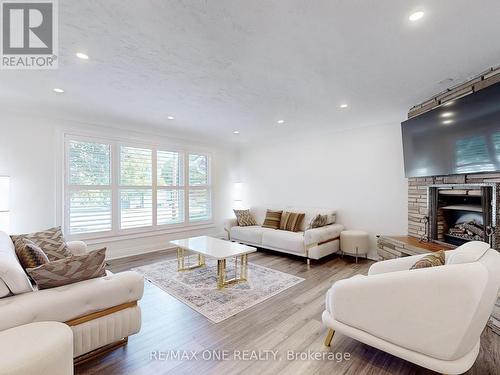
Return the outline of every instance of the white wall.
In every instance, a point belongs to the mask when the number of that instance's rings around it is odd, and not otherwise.
[[[107,256],[113,258],[143,252],[169,248],[168,239],[201,234],[216,234],[221,232],[223,219],[231,215],[232,200],[231,195],[234,181],[235,157],[234,150],[216,145],[208,145],[177,139],[163,134],[132,131],[62,120],[36,117],[13,113],[1,113],[0,118],[0,175],[11,176],[11,233],[26,233],[45,229],[52,226],[61,224],[61,202],[59,198],[61,188],[62,144],[61,131],[69,129],[95,134],[105,137],[131,137],[135,140],[152,141],[156,142],[160,139],[165,142],[179,144],[198,150],[201,148],[210,152],[212,156],[212,170],[214,209],[214,227],[178,233],[148,235],[118,240],[95,242],[93,247],[108,246]]]
[[[240,168],[244,194],[244,204],[248,206],[261,205],[272,207],[300,206],[313,207],[331,207],[337,209],[337,222],[344,224],[349,229],[360,229],[370,232],[371,241],[370,258],[377,259],[375,234],[407,234],[407,182],[404,176],[400,124],[384,126],[366,127],[353,130],[308,136],[300,139],[288,139],[265,144],[260,146],[248,146],[243,149],[240,156]]]

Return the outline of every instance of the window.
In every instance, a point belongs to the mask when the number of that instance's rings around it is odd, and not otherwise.
[[[134,146],[113,141],[99,141],[76,139],[67,135],[66,144],[66,158],[64,219],[66,232],[72,235],[83,235],[91,233],[115,234],[162,229],[176,226],[201,224],[210,221],[212,216],[212,206],[210,176],[210,159],[208,155],[171,150],[163,147],[149,146]]]
[[[69,232],[74,234],[83,233],[112,231],[112,201],[111,178],[111,150],[109,144],[86,142],[70,141],[67,148],[68,158],[68,179],[67,200]]]

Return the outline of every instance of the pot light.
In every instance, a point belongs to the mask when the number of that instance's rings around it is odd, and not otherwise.
[[[54,88],[53,91],[57,93],[64,93],[65,91],[63,89],[59,88]]]
[[[452,112],[445,112],[441,114],[441,117],[446,118],[451,117],[455,114]]]
[[[342,104],[339,106],[341,109],[345,109],[349,107],[348,104],[344,104],[346,103]]]
[[[277,121],[277,124],[281,124],[280,125],[285,123],[285,121],[281,119]]]
[[[412,22],[414,22],[419,20],[424,17],[424,12],[422,11],[418,11],[413,13],[409,16],[409,20]]]
[[[444,125],[448,125],[454,122],[452,121],[454,120],[448,119],[450,120],[446,120],[441,123]]]
[[[170,120],[174,120],[174,117],[172,116],[167,116],[167,119]]]
[[[453,99],[452,101],[449,101],[441,105],[444,107],[447,107],[453,105],[454,103]]]
[[[234,133],[233,134],[237,135],[241,133],[240,132],[236,130],[232,132]]]
[[[77,52],[76,55],[79,59],[88,60],[89,58],[90,57],[86,54],[81,52]]]

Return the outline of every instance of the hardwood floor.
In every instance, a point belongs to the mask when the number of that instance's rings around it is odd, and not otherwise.
[[[324,347],[323,341],[327,331],[321,322],[325,293],[334,281],[360,273],[365,274],[373,261],[362,260],[356,265],[352,258],[334,255],[324,260],[313,262],[309,270],[303,259],[270,252],[259,251],[248,258],[250,262],[303,277],[305,281],[219,324],[214,324],[201,315],[153,285],[146,281],[144,298],[140,301],[143,315],[143,324],[140,333],[129,338],[128,345],[113,352],[77,367],[74,374],[198,374],[357,374],[435,374],[430,371],[356,341],[339,333],[335,333],[331,348]],[[500,375],[500,338],[488,328],[482,334],[480,354],[474,366],[467,374],[476,375]],[[173,252],[158,252],[109,262],[110,270],[116,272],[174,257]],[[281,360],[275,360],[270,352],[268,360],[202,360],[202,353],[228,353],[231,359],[235,350],[252,354],[252,351],[277,350]],[[287,360],[288,350],[295,352],[330,352],[338,356],[349,353],[349,360]],[[152,352],[167,352],[177,350],[197,351],[199,360],[151,360]]]

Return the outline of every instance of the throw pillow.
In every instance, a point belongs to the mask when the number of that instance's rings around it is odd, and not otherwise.
[[[280,225],[280,229],[294,232],[298,232],[300,229],[303,219],[304,221],[305,213],[299,213],[285,212],[281,217]]]
[[[66,244],[63,237],[62,231],[60,226],[58,227],[51,228],[44,231],[30,234],[11,236],[13,242],[16,244],[16,241],[21,237],[31,240],[34,244],[41,248],[41,249],[48,257],[49,261],[53,261],[65,258],[71,255],[71,253]],[[16,247],[16,252],[18,251]]]
[[[441,266],[445,264],[445,253],[442,249],[441,251],[431,254],[425,256],[419,259],[410,269],[410,270],[430,267]]]
[[[327,225],[328,223],[328,215],[323,215],[319,214],[313,218],[310,223],[307,229],[310,229],[322,227]]]
[[[278,211],[270,210],[268,209],[266,212],[266,216],[264,222],[262,226],[263,227],[274,229],[279,229],[280,227],[281,218],[282,214],[282,211]]]
[[[25,238],[21,237],[16,240],[15,247],[17,256],[20,262],[24,269],[29,268],[34,268],[49,262],[47,255],[43,252],[41,248],[31,241]]]
[[[246,210],[235,210],[237,209],[233,210],[236,216],[237,220],[239,226],[250,226],[257,225],[257,224],[254,218],[248,209]]]
[[[46,289],[74,283],[89,279],[101,277],[106,275],[105,268],[105,255],[106,247],[89,253],[84,255],[73,255],[66,258],[47,263],[35,268],[30,268],[26,270],[29,275],[35,282],[39,289]]]

